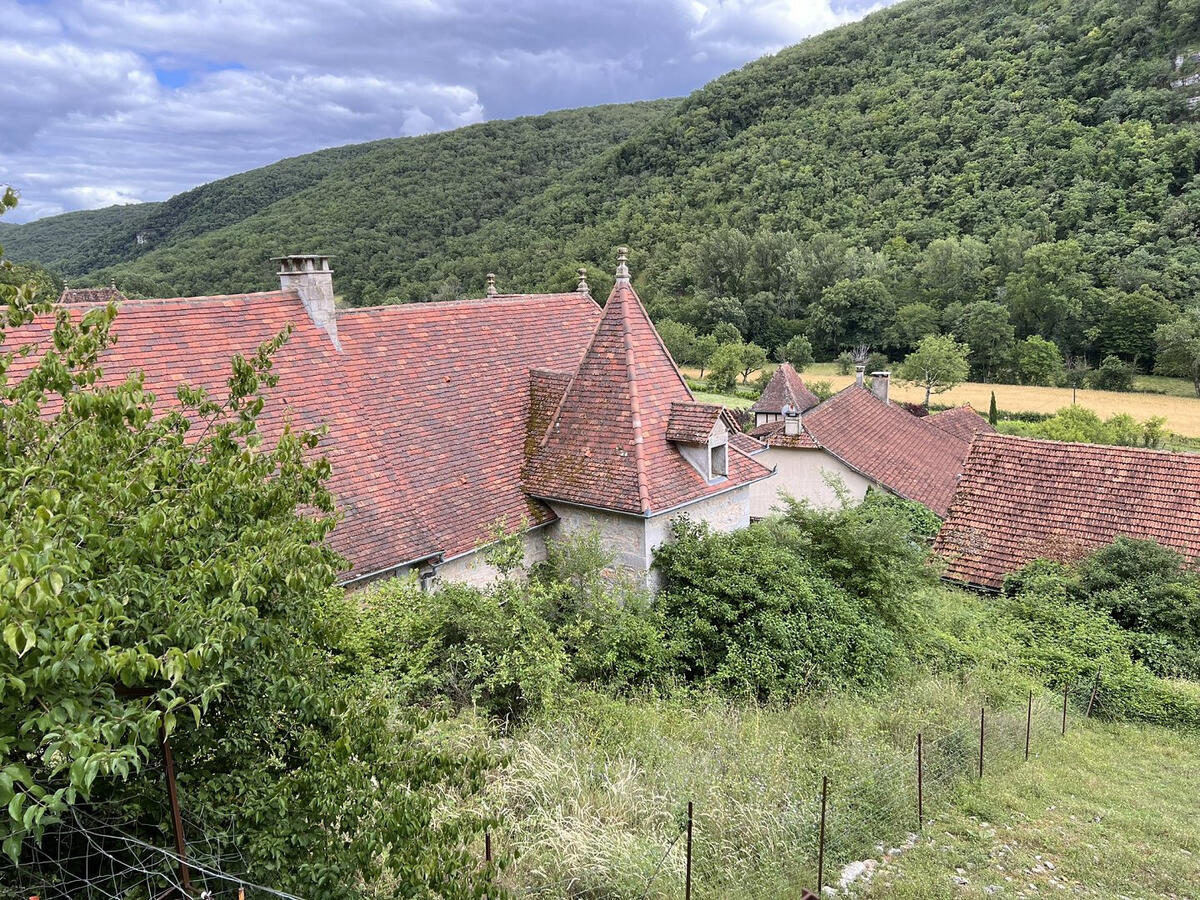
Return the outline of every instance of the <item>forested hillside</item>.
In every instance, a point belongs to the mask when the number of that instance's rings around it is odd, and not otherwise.
[[[497,271],[504,289],[571,287],[577,264],[609,272],[613,247],[628,242],[638,285],[659,321],[671,317],[703,334],[726,322],[769,351],[804,333],[820,357],[863,343],[897,358],[933,330],[949,332],[970,346],[973,377],[1061,369],[1061,357],[1118,357],[1147,369],[1156,361],[1155,328],[1176,318],[1200,291],[1200,108],[1187,83],[1200,67],[1200,0],[910,0],[727,74],[674,107],[640,105],[554,114],[376,146],[317,182],[232,225],[155,250],[128,264],[90,272],[89,281],[115,280],[137,292],[188,293],[265,286],[271,279],[266,257],[294,248],[335,253],[339,292],[352,304],[476,293],[486,271]]]
[[[14,260],[34,259],[69,276],[91,274],[85,281],[105,282],[114,277],[123,289],[140,294],[183,295],[268,287],[273,280],[269,257],[292,251],[320,251],[334,254],[339,291],[358,302],[378,302],[401,285],[429,283],[432,265],[446,259],[445,241],[470,233],[590,158],[664,115],[678,103],[670,100],[582,109],[478,125],[444,133],[343,147],[298,157],[194,189],[162,203],[70,214],[6,229],[5,249]],[[116,219],[112,228],[92,229],[98,217]],[[133,266],[116,265],[141,256]]]

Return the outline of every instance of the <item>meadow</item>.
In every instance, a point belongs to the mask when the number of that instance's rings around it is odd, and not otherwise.
[[[1200,437],[1200,399],[1196,398],[1190,383],[1184,379],[1155,376],[1140,376],[1135,380],[1136,391],[1128,393],[1082,389],[1074,392],[1074,402],[1106,418],[1118,413],[1126,413],[1141,421],[1154,416],[1164,417],[1168,430],[1187,437]],[[1051,414],[1071,405],[1073,392],[1071,388],[968,382],[933,397],[936,405],[970,405],[986,416],[993,391],[999,409],[1012,412],[1031,412]],[[854,375],[838,375],[835,363],[814,363],[802,373],[806,381],[827,381],[833,390],[839,390],[853,383]],[[895,379],[889,390],[892,397],[907,402],[923,402],[924,391]],[[712,394],[696,394],[702,402],[720,402],[735,408],[746,408],[754,402],[746,398]],[[693,378],[699,377],[698,369],[685,368],[683,373]]]

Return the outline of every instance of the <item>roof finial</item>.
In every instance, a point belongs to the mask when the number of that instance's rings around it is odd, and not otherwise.
[[[585,267],[580,267],[577,271],[579,278],[577,287],[577,291],[582,294],[590,294],[590,288],[586,280],[586,273],[587,271]]]
[[[491,297],[497,296],[498,292],[496,285],[496,275],[493,273],[487,273],[486,278],[486,286],[485,290],[486,296]]]
[[[628,266],[628,247],[622,246],[618,248],[618,263],[616,271],[616,279],[617,283],[621,283],[628,284],[630,280],[630,274]]]
[[[115,279],[110,280],[110,285],[111,289],[115,291],[117,288],[116,284]]]

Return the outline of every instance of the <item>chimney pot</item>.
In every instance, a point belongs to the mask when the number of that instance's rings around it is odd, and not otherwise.
[[[862,387],[864,386],[864,381],[865,365],[857,365],[855,368],[855,382],[857,386]]]
[[[272,259],[280,264],[278,274],[282,290],[296,290],[311,320],[326,331],[336,348],[341,350],[338,338],[332,274],[329,255],[313,254],[295,254]]]
[[[872,381],[871,390],[877,397],[886,403],[890,403],[889,396],[890,371],[879,371],[871,373]]]

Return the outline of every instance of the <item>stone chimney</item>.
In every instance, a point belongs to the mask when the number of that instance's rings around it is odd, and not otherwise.
[[[312,321],[326,331],[336,348],[341,350],[338,338],[333,286],[332,270],[327,255],[297,254],[272,259],[279,263],[280,289],[296,291]]]
[[[498,296],[498,290],[496,284],[496,275],[493,273],[487,273],[485,284],[485,293],[488,298]]]
[[[784,434],[787,436],[800,436],[802,433],[802,425],[801,414],[797,409],[784,413]]]
[[[857,386],[862,387],[864,386],[864,381],[865,365],[856,365],[855,370],[855,382]]]
[[[889,393],[890,371],[879,371],[871,373],[872,381],[871,389],[874,395],[886,403],[889,403]]]

